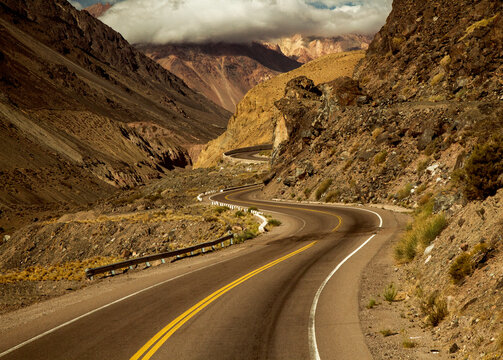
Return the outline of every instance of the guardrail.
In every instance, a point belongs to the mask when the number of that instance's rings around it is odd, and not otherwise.
[[[89,268],[85,270],[86,277],[91,279],[95,275],[110,272],[114,275],[116,270],[127,268],[131,269],[135,265],[146,263],[149,267],[151,262],[160,260],[164,263],[167,258],[188,254],[200,249],[202,249],[203,254],[206,248],[211,247],[214,251],[214,246],[219,244],[223,247],[225,247],[225,241],[230,239],[230,245],[233,245],[234,234],[230,234],[212,241],[173,251],[140,257],[94,268]]]
[[[206,248],[211,247],[213,251],[215,245],[220,244],[222,248],[225,247],[224,241],[230,240],[230,245],[232,245],[235,234],[230,234],[213,241],[192,246],[187,248],[140,257],[94,268],[89,268],[85,270],[86,277],[92,279],[94,275],[110,272],[114,276],[116,270],[128,268],[132,269],[133,266],[144,263],[150,266],[150,262],[160,260],[165,264],[165,259],[181,255],[188,254],[200,249],[202,249],[203,254]],[[253,210],[250,212],[263,221],[259,227],[259,232],[264,232],[264,229],[267,224],[267,219],[258,211]],[[257,183],[253,184],[245,185],[220,190],[220,192],[228,191],[256,186],[262,185],[262,183]],[[245,210],[245,208],[240,206],[218,202],[212,200],[210,204],[225,206],[235,209],[240,209]],[[217,193],[217,191],[213,190],[202,193],[197,196],[197,201],[202,201],[202,196]]]

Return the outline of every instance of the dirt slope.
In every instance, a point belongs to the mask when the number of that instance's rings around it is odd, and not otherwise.
[[[291,79],[303,75],[310,76],[317,83],[322,83],[333,79],[339,76],[347,76],[351,74],[356,64],[365,54],[361,51],[355,52],[327,55],[302,66],[298,69],[275,77],[258,85],[248,92],[238,105],[235,113],[230,120],[226,131],[216,139],[210,142],[201,153],[195,165],[197,167],[211,166],[217,163],[223,152],[236,148],[267,143],[271,143],[274,125],[280,114],[274,105],[275,101],[281,98],[285,84]]]
[[[0,2],[0,133],[3,140],[0,145],[0,209],[3,213],[0,226],[12,226],[14,214],[25,215],[19,209],[34,206],[42,208],[51,203],[84,204],[91,202],[118,187],[130,187],[158,177],[169,169],[190,164],[189,150],[215,137],[223,131],[228,118],[227,112],[189,88],[179,79],[132,47],[118,34],[85,11],[79,12],[64,0],[43,1],[39,0],[11,1]]]
[[[192,88],[198,91],[216,103],[230,111],[234,111],[236,105],[246,93],[250,89],[257,84],[274,76],[279,73],[287,72],[300,66],[301,64],[289,58],[258,43],[245,44],[215,43],[213,44],[168,44],[164,45],[142,44],[134,45],[140,50],[167,69],[183,79]]]

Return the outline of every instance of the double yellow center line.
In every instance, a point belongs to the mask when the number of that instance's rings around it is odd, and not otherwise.
[[[298,206],[276,205],[270,204],[266,204],[258,202],[237,200],[233,200],[243,204],[264,206],[276,208],[295,209],[305,211],[318,213],[327,215],[335,217],[338,219],[338,224],[330,231],[334,232],[342,225],[342,218],[338,215],[330,212],[319,210],[302,207]],[[233,192],[225,196],[225,199],[229,201],[234,201],[228,197],[234,195],[249,191],[251,190],[249,188],[239,191]]]
[[[190,308],[171,322],[159,332],[151,339],[136,353],[129,359],[132,360],[142,359],[145,360],[150,359],[161,346],[182,326],[198,313],[221,296],[242,283],[260,273],[308,249],[314,245],[317,241],[315,241],[303,247],[265,265],[243,276],[214,292]]]

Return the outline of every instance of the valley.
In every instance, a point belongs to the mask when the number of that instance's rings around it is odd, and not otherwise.
[[[220,36],[213,42],[156,43],[165,27],[152,21],[136,31],[159,29],[152,41],[130,44],[123,36],[99,20],[107,12],[139,5],[131,0],[105,5],[96,2],[70,3],[65,0],[0,0],[0,312],[0,359],[190,358],[389,359],[500,359],[503,355],[503,235],[503,4],[495,0],[423,2],[396,0],[375,36],[338,31],[307,32],[313,21],[330,13],[338,23],[368,21],[350,17],[365,9],[370,20],[382,3],[333,5],[300,1],[265,25],[263,14],[279,5],[260,1],[256,24],[242,20],[240,31],[248,26],[257,33],[256,41],[222,41],[221,15],[234,16],[223,4],[208,16],[198,13],[200,22]],[[86,279],[84,269],[182,248],[216,239],[232,232],[232,246],[187,254]],[[158,14],[181,14],[196,2],[155,4]],[[273,27],[292,23],[289,36]],[[226,4],[253,12],[247,3]],[[306,23],[282,22],[292,16]],[[145,0],[142,14],[153,4]]]

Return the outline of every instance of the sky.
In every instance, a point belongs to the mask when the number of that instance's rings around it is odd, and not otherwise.
[[[230,42],[245,42],[275,39],[296,34],[307,36],[334,36],[351,33],[370,34],[377,32],[384,23],[391,9],[391,0],[216,0],[115,0],[113,6],[99,19],[119,32],[131,43],[168,43],[191,42],[196,43],[225,41]],[[91,5],[96,0],[68,0],[77,8]]]

